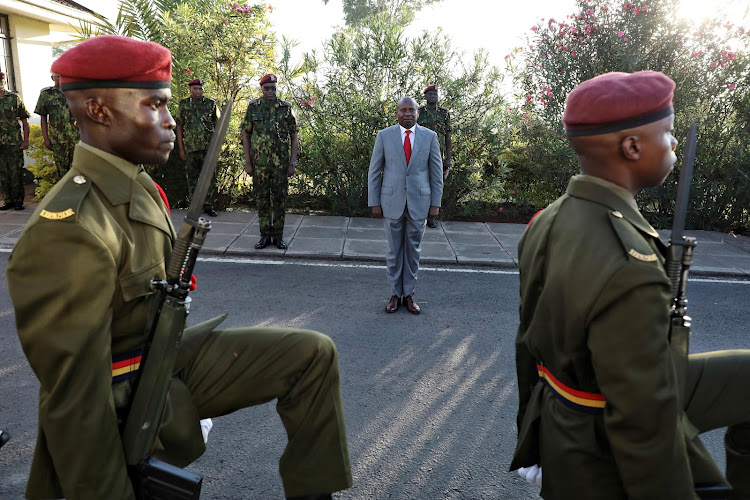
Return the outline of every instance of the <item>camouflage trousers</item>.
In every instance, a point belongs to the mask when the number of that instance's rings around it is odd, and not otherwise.
[[[0,188],[5,195],[5,203],[15,204],[16,203],[22,203],[25,195],[23,183],[24,163],[23,150],[20,149],[19,145],[0,145]]]
[[[276,238],[282,238],[285,219],[285,211],[288,186],[288,178],[286,174],[286,168],[273,165],[266,165],[255,169],[253,179],[253,188],[255,196],[261,236]]]
[[[192,197],[194,191],[197,185],[200,175],[202,167],[207,151],[204,150],[186,153],[186,170],[188,190],[188,196]],[[216,197],[216,176],[214,173],[204,205],[204,208],[212,207]]]
[[[52,143],[52,150],[53,158],[57,169],[59,178],[62,178],[70,168],[72,163],[75,144],[61,143]]]

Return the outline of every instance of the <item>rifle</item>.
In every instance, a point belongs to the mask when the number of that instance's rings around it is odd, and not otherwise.
[[[672,284],[672,304],[670,310],[670,329],[669,338],[678,379],[680,402],[683,407],[686,400],[686,385],[691,319],[686,313],[688,301],[686,294],[689,269],[692,264],[694,249],[697,245],[696,238],[683,235],[688,205],[689,192],[692,180],[693,168],[696,155],[697,128],[695,122],[690,126],[684,152],[678,187],[671,237],[665,265],[667,274]],[[695,492],[700,499],[727,500],[732,490],[730,486],[717,478],[709,482],[695,484]],[[715,471],[714,464],[706,470]]]
[[[200,216],[228,128],[233,98],[225,104],[210,143],[190,206],[177,236],[168,266],[166,280],[152,280],[151,287],[155,292],[146,328],[148,339],[144,347],[136,389],[123,430],[123,444],[126,460],[137,499],[146,500],[186,500],[199,499],[202,480],[200,476],[170,465],[150,456],[164,409],[169,385],[173,373],[179,345],[189,310],[191,299],[188,295],[192,274],[198,254],[211,227],[210,219]]]

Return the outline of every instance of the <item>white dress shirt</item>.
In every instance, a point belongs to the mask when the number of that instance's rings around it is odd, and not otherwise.
[[[402,146],[404,143],[405,139],[407,135],[405,130],[409,130],[411,131],[410,138],[409,136],[411,143],[411,149],[412,153],[414,150],[415,144],[415,140],[416,132],[415,134],[416,123],[412,128],[408,129],[404,128],[404,127],[399,124],[399,125],[401,132]]]

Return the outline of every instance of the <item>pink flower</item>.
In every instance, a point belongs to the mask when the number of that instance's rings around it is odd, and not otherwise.
[[[550,90],[548,93],[547,91],[547,96],[550,97],[554,96],[553,95],[553,94]]]
[[[512,189],[510,191],[511,194],[516,194],[516,191]]]
[[[641,9],[643,12],[647,12],[648,10],[648,5],[645,5],[641,7]]]
[[[618,33],[618,37],[623,37],[624,35],[624,31],[619,31]]]
[[[593,11],[590,9],[588,9],[584,12],[589,16],[593,14]]]
[[[636,6],[633,10],[634,15],[638,15],[638,14],[640,11],[641,10],[637,7]]]
[[[529,45],[529,49],[532,50],[533,50],[534,46],[535,45]]]
[[[715,61],[711,63],[711,67],[716,67],[717,65],[717,61],[716,63]]]
[[[271,13],[274,9],[273,6],[269,4],[268,7],[268,9]]]
[[[608,7],[607,6],[603,6],[599,8],[601,9],[600,10],[604,12],[608,11]]]
[[[498,207],[498,212],[502,212],[503,211],[503,207]]]
[[[532,31],[536,32],[538,29],[538,27],[536,26],[532,26],[531,29]]]
[[[623,39],[624,41],[628,41],[628,37],[624,37]]]
[[[507,60],[512,56],[510,54],[506,54],[504,58],[504,60],[508,61]]]
[[[577,52],[575,51],[571,51],[571,57],[575,57],[577,54]]]
[[[736,88],[736,84],[734,83],[732,83],[728,85],[728,89],[730,90],[734,90]]]
[[[567,49],[567,47],[566,46],[562,46],[561,49],[562,51],[566,51]]]

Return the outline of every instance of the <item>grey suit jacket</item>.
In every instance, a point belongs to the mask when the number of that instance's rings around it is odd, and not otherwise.
[[[394,125],[378,132],[370,163],[368,177],[368,206],[382,206],[383,214],[386,218],[397,219],[401,217],[408,203],[409,216],[415,220],[428,218],[429,206],[440,206],[443,188],[442,160],[436,133],[426,128],[416,125],[415,132],[415,144],[408,167],[406,163],[399,125]]]

